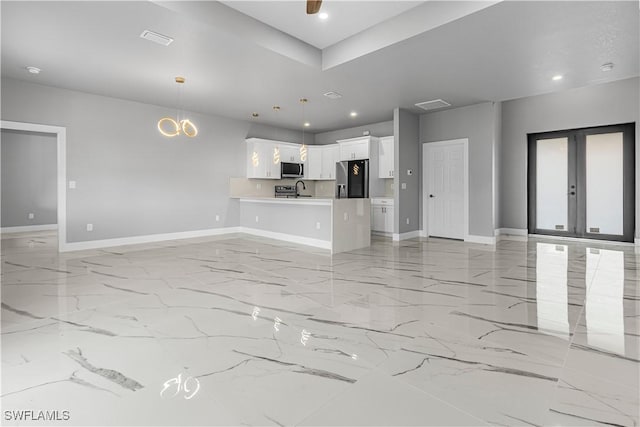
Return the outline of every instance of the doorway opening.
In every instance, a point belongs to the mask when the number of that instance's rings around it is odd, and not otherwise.
[[[66,129],[61,127],[19,122],[0,121],[2,174],[1,205],[2,210],[1,223],[2,238],[7,238],[17,233],[48,233],[48,237],[57,240],[57,249],[64,252],[66,244]]]
[[[534,234],[584,238],[614,241],[633,242],[635,230],[635,124],[625,124],[540,133],[528,134],[528,233]]]

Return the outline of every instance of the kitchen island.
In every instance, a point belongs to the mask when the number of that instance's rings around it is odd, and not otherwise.
[[[341,199],[314,197],[284,198],[266,197],[240,197],[240,223],[241,229],[251,234],[327,249],[333,254],[370,246],[370,199]]]

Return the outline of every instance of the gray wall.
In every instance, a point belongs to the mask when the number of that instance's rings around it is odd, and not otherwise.
[[[393,135],[394,129],[394,120],[389,121],[374,123],[362,126],[320,133],[315,134],[315,144],[319,145],[334,144],[338,140],[358,137],[363,135],[363,131],[369,131],[371,136],[375,136],[380,137]]]
[[[421,167],[420,140],[420,117],[405,109],[395,108],[394,113],[394,146],[395,162],[394,167],[396,175],[394,181],[394,205],[395,209],[394,228],[394,233],[404,233],[420,229],[420,171]],[[401,189],[401,183],[406,183],[406,189]],[[412,170],[412,175],[408,175],[407,170]],[[405,223],[409,217],[409,224]]]
[[[625,80],[562,92],[519,99],[503,102],[502,129],[503,142],[500,158],[501,162],[500,187],[500,227],[522,229],[527,229],[527,134],[540,132],[635,122],[636,126],[636,183],[639,168],[637,143],[640,102],[639,95],[640,89],[638,77]],[[640,198],[636,193],[636,207]],[[639,227],[636,223],[636,236]],[[636,192],[640,190],[636,184]]]
[[[271,139],[286,136],[295,136],[295,132],[262,126],[252,133],[250,122],[194,113],[187,113],[199,130],[199,135],[194,139],[183,137],[165,138],[156,129],[157,119],[167,115],[175,115],[175,110],[157,106],[34,84],[14,79],[2,79],[2,119],[6,120],[62,126],[67,127],[67,179],[77,181],[77,190],[67,190],[67,225],[68,241],[73,242],[206,229],[239,225],[239,203],[229,199],[229,177],[245,175],[245,152],[244,140],[249,134]],[[86,223],[94,224],[94,232],[86,232]],[[215,215],[220,215],[220,222],[215,222]]]
[[[2,130],[0,139],[1,155],[1,227],[57,224],[57,140],[55,135],[31,132],[8,130]],[[34,213],[34,219],[28,219],[28,213]]]
[[[493,209],[494,215],[494,229],[499,228],[500,220],[501,217],[500,206],[501,195],[500,190],[500,181],[502,172],[501,168],[502,166],[501,162],[502,148],[502,102],[497,102],[494,106],[494,117],[493,121],[494,131],[494,160],[493,164],[494,168],[493,189],[494,195],[494,205]]]
[[[420,116],[420,143],[457,139],[468,138],[469,142],[469,234],[479,236],[494,237],[494,207],[494,189],[495,185],[494,176],[494,145],[498,136],[496,132],[496,123],[499,105],[491,102],[487,102],[465,107],[424,114]],[[420,220],[422,229],[422,195],[424,191],[420,190]],[[419,156],[422,163],[422,152]]]

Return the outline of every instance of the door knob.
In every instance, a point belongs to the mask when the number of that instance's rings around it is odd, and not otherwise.
[[[435,196],[432,194],[429,195],[430,198],[434,198]]]
[[[574,195],[577,193],[575,191],[571,191],[569,194],[573,196]]]

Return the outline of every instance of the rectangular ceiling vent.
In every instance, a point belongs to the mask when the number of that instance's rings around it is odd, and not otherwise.
[[[324,93],[324,96],[330,99],[338,99],[342,98],[342,95],[340,93],[333,91],[329,91],[331,92]]]
[[[175,40],[173,38],[148,30],[144,30],[140,36],[142,38],[162,45],[167,46]]]
[[[414,105],[424,110],[429,111],[446,107],[451,106],[451,104],[441,99],[438,99],[434,100],[418,103]]]

